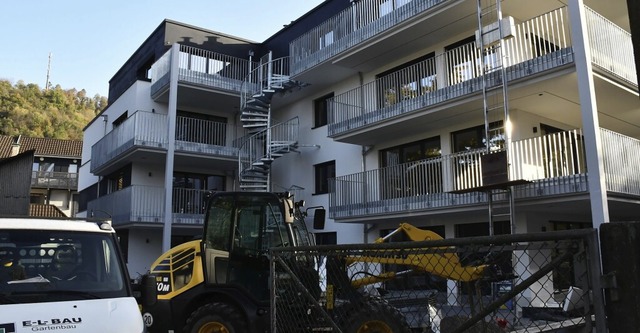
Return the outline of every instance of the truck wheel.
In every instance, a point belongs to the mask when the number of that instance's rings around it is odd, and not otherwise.
[[[217,302],[204,305],[193,312],[187,320],[183,332],[188,333],[247,333],[247,326],[240,313],[231,306],[227,304]]]
[[[410,333],[411,330],[402,314],[396,309],[383,300],[377,299],[368,299],[366,303],[355,304],[357,306],[349,306],[349,310],[343,318],[341,326],[344,333]]]

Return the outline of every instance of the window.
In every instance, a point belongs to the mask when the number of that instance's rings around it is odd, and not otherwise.
[[[485,139],[485,127],[481,125],[478,126],[458,131],[452,133],[453,152],[460,152],[482,148],[486,148]],[[505,143],[503,121],[501,120],[489,124],[489,129],[490,139],[489,141],[491,150],[498,150],[503,148]]]
[[[131,163],[121,169],[109,175],[104,177],[101,181],[99,187],[100,192],[99,195],[101,196],[121,190],[131,185]]]
[[[389,106],[407,99],[415,98],[437,89],[436,75],[435,56],[434,52],[426,55],[376,75],[376,82],[379,99],[379,107]]]
[[[205,198],[205,194],[207,190],[220,191],[224,191],[225,176],[196,174],[175,172],[173,179],[173,199],[172,201],[174,213],[193,214],[203,214],[206,207]]]
[[[484,64],[484,72],[489,73],[494,71],[501,67],[501,60],[497,53],[498,46],[491,46],[486,48],[481,54],[476,45],[475,36],[471,36],[445,47],[446,63],[448,74],[448,79],[449,85],[454,85],[481,76]]]
[[[442,170],[442,160],[435,158],[441,156],[440,137],[434,137],[386,149],[380,151],[380,164],[382,168],[380,171],[381,182],[381,192],[384,198],[391,198],[420,195],[432,193],[439,193],[443,191]]]
[[[314,100],[314,128],[315,128],[327,125],[328,121],[328,100],[334,97],[334,92],[331,93]]]
[[[329,180],[335,178],[336,174],[335,169],[335,161],[332,161],[323,163],[314,166],[315,176],[315,194],[324,194],[329,192]]]
[[[320,233],[315,233],[315,238],[317,246],[318,245],[333,245],[337,244],[337,233],[335,232],[322,232]]]
[[[226,134],[227,118],[210,115],[182,111],[178,111],[176,121],[176,140],[221,146],[226,146]]]
[[[405,144],[382,150],[380,153],[381,166],[384,167],[391,166],[414,161],[435,157],[439,157],[441,154],[440,140],[439,136]]]
[[[455,224],[454,229],[456,238],[487,236],[489,235],[489,222],[481,222],[479,223]],[[498,266],[502,272],[507,273],[511,271],[513,266],[512,261],[512,253],[506,250],[493,253],[491,264]],[[462,265],[477,265],[477,263],[482,263],[489,253],[485,252],[472,252],[468,250],[459,254]],[[479,283],[470,284],[470,288],[460,288],[461,294],[466,295],[471,291],[474,296],[478,287],[483,295],[491,295],[491,283],[487,281],[478,281]],[[494,235],[505,235],[511,233],[510,221],[494,221],[492,226]]]
[[[112,126],[115,128],[121,125],[128,117],[128,111],[126,111],[121,115],[118,118],[112,122]]]

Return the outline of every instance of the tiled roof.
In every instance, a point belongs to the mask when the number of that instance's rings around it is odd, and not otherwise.
[[[30,209],[29,216],[34,217],[67,217],[59,208],[54,205],[36,204],[30,204]]]
[[[11,149],[13,141],[13,137],[10,136],[0,135],[0,159],[11,157]]]
[[[35,150],[35,156],[54,156],[80,159],[82,154],[82,140],[68,140],[44,138],[19,137],[20,148],[19,153],[31,150]],[[17,137],[0,135],[0,158],[6,158],[11,156],[11,148]]]

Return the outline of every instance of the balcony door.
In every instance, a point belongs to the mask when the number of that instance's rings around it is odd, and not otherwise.
[[[380,154],[381,167],[380,172],[380,189],[382,199],[388,199],[409,196],[422,195],[430,193],[442,192],[442,167],[440,158],[441,153],[440,136],[434,137],[389,148],[381,151]]]
[[[221,146],[226,146],[227,137],[226,133],[227,123],[227,118],[212,115],[197,113],[182,111],[178,111],[176,122],[176,140],[202,144]]]
[[[552,178],[571,175],[586,172],[586,161],[584,158],[584,144],[582,136],[578,135],[571,131],[567,131],[547,125],[541,124],[540,126],[543,137],[544,149],[543,155],[545,178]]]
[[[205,196],[208,191],[225,191],[225,176],[197,174],[193,173],[175,172],[173,179],[173,213],[186,214],[203,214],[206,207],[206,203]]]
[[[407,100],[416,98],[437,89],[436,76],[435,53],[431,53],[376,75],[376,86],[378,97],[378,108],[384,108],[398,103]]]

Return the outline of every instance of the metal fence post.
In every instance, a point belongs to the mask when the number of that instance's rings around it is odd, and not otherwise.
[[[608,319],[609,333],[615,333],[640,332],[640,295],[637,291],[640,286],[640,222],[612,222],[602,224],[600,230],[600,238],[602,257],[602,264],[606,285],[605,293],[606,307],[606,312]]]

